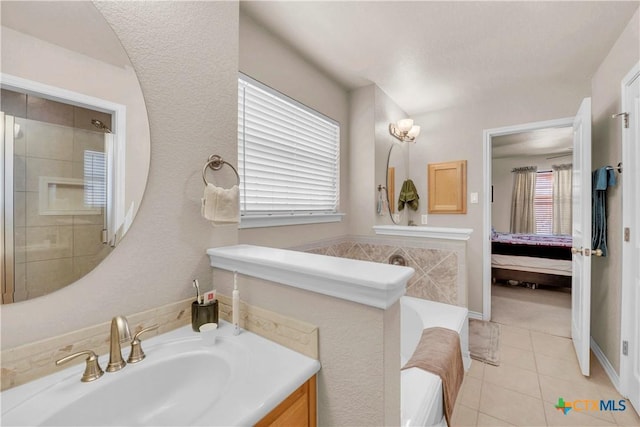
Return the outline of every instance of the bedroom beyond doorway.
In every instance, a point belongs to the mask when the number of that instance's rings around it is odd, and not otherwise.
[[[491,321],[502,324],[563,337],[571,338],[571,315],[572,245],[571,229],[572,219],[572,187],[571,183],[573,131],[568,125],[505,134],[491,138],[492,182],[494,193],[491,203]]]

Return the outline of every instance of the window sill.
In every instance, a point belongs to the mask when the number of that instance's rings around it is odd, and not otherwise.
[[[334,213],[330,214],[302,214],[295,215],[291,214],[281,215],[263,215],[259,216],[255,215],[242,217],[238,228],[242,229],[283,226],[322,223],[341,222],[345,214],[343,213]]]

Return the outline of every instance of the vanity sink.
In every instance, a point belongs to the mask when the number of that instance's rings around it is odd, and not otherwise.
[[[105,374],[97,380],[87,383],[79,382],[85,364],[72,367],[24,385],[2,392],[2,425],[84,426],[107,425],[238,425],[253,424],[258,421],[306,380],[319,370],[320,363],[246,331],[237,336],[232,335],[232,326],[223,322],[218,330],[215,344],[205,342],[200,334],[192,331],[190,325],[142,342],[147,357],[139,363],[127,365],[122,371]],[[105,367],[106,359],[101,356],[100,364]]]

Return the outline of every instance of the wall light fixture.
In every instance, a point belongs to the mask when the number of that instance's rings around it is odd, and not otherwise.
[[[419,135],[420,131],[420,126],[414,125],[412,119],[402,119],[395,123],[389,123],[389,133],[399,140],[403,142],[415,142],[415,138]]]

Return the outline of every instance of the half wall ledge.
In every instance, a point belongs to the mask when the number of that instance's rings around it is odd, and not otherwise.
[[[470,239],[473,229],[467,228],[434,227],[416,226],[381,225],[383,226],[374,226],[373,229],[377,235],[385,235],[411,237],[417,237],[448,240],[461,240],[465,241]]]
[[[301,252],[290,250],[250,245],[236,245],[207,249],[211,266],[217,268],[283,284],[293,287],[382,309],[390,308],[405,293],[407,281],[414,275],[414,268]]]

